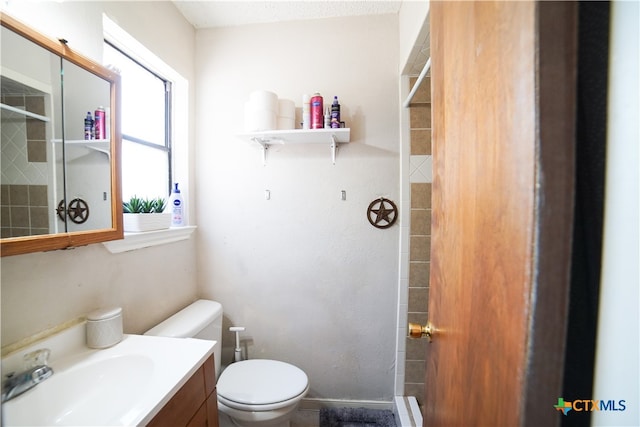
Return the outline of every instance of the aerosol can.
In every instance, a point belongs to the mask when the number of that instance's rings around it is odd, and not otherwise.
[[[316,92],[310,99],[311,129],[321,129],[324,127],[323,118],[323,112],[324,114],[323,105],[323,99],[320,93]]]

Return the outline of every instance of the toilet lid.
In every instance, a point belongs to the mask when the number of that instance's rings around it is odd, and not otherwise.
[[[285,401],[295,398],[307,390],[308,386],[308,379],[306,374],[300,369],[292,365],[279,361],[259,359],[252,359],[230,364],[222,373],[217,383],[217,394],[225,400],[245,405],[267,405]]]

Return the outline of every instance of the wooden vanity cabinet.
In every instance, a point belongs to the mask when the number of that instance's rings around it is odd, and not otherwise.
[[[148,427],[219,427],[217,399],[215,384],[215,368],[213,355],[211,355],[149,423]]]

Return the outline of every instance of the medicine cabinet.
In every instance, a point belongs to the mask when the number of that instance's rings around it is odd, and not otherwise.
[[[0,67],[1,172],[0,181],[1,228],[0,251],[3,256],[67,248],[123,238],[120,180],[119,75],[73,51],[64,40],[54,40],[46,37],[4,13],[0,13],[1,32]],[[85,137],[85,119],[88,113],[92,116],[105,114],[103,130],[95,134],[93,126],[88,126]]]

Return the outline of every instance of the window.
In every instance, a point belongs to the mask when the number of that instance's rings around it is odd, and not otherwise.
[[[168,196],[171,190],[171,160],[172,156],[171,131],[171,82],[143,65],[122,49],[105,40],[104,47],[104,62],[118,69],[121,77],[121,120],[122,142],[122,184],[123,200],[127,200],[134,195],[151,198]]]
[[[186,224],[190,224],[189,181],[189,148],[190,144],[189,121],[189,81],[172,67],[110,19],[107,15],[103,15],[104,47],[103,64],[108,65],[115,60],[107,60],[107,56],[116,51],[118,55],[124,55],[136,73],[141,73],[148,84],[144,89],[136,83],[130,91],[126,86],[126,76],[122,75],[121,105],[123,109],[121,116],[123,139],[122,167],[123,171],[122,179],[123,200],[135,195],[142,197],[168,197],[172,183],[179,183],[183,199],[185,199],[184,212]],[[165,52],[168,60],[175,60],[170,53]],[[113,64],[122,70],[126,66]],[[189,73],[189,67],[184,68]]]

